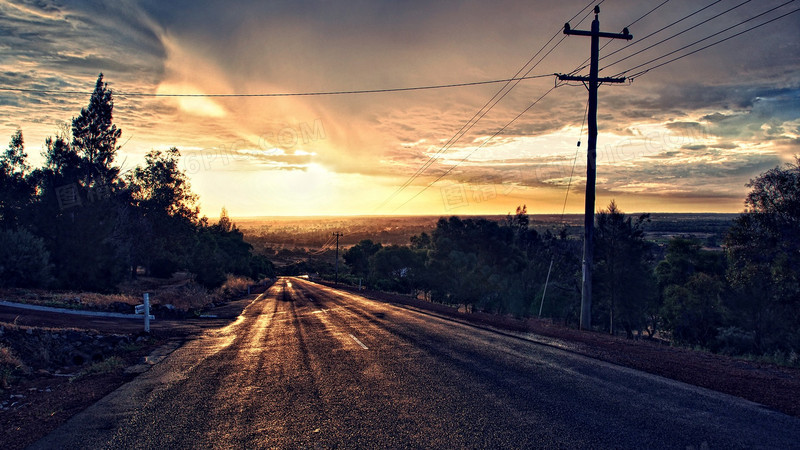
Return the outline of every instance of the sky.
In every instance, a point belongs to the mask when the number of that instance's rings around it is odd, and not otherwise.
[[[504,214],[525,203],[530,213],[581,213],[584,209],[587,89],[579,83],[557,84],[553,73],[567,73],[582,66],[589,56],[590,38],[560,33],[566,21],[575,29],[590,29],[590,4],[584,0],[414,1],[272,1],[268,2],[123,0],[109,1],[0,0],[0,140],[21,129],[32,164],[40,163],[44,138],[55,135],[86,105],[99,72],[115,93],[114,122],[123,130],[116,162],[125,172],[142,163],[148,151],[177,147],[203,214],[216,218],[224,206],[231,216],[420,214],[431,215]],[[597,209],[614,200],[626,212],[742,212],[749,179],[800,154],[800,11],[619,84],[604,84],[599,88],[597,164]],[[629,25],[632,41],[601,39],[601,76],[628,76],[799,8],[800,2],[764,0],[648,1],[600,0],[600,30],[617,33]],[[542,77],[521,81],[475,123],[469,120],[505,85],[491,84],[411,91],[315,96],[255,97],[170,97],[165,94],[252,94],[324,92],[413,87],[507,79],[521,72]],[[644,66],[635,67],[722,31],[719,35]],[[654,35],[646,36],[706,6],[702,11]],[[777,9],[728,31],[723,30],[772,9]]]

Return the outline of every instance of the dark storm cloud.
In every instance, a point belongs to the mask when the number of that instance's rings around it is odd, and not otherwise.
[[[5,32],[4,41],[11,43],[11,55],[26,61],[43,64],[70,74],[91,74],[103,70],[114,70],[127,74],[143,68],[151,69],[151,65],[164,58],[164,50],[158,37],[146,18],[133,3],[125,1],[111,2],[75,1],[64,4],[57,2],[24,2],[4,1],[0,5],[4,13],[0,17],[0,26]]]

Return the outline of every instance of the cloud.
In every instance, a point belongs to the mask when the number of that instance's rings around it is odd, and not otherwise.
[[[101,70],[116,93],[115,118],[128,142],[122,151],[134,162],[149,149],[176,146],[199,158],[201,169],[196,175],[249,173],[258,183],[281,182],[302,171],[342,187],[379,185],[392,192],[433,156],[442,151],[430,169],[411,184],[418,189],[457,164],[442,181],[517,188],[516,194],[558,198],[569,182],[577,141],[583,142],[573,178],[580,187],[586,141],[586,92],[583,86],[558,88],[511,124],[511,120],[554,85],[554,78],[522,81],[466,132],[460,131],[503,85],[379,94],[293,97],[210,97],[156,98],[125,96],[125,92],[209,94],[322,91],[414,86],[511,77],[585,2],[495,2],[268,2],[124,0],[113,2],[93,0],[27,2],[0,0],[1,49],[0,87],[89,92]],[[793,15],[750,36],[739,38],[645,74],[629,85],[600,87],[598,159],[603,176],[598,192],[644,199],[695,198],[743,196],[747,179],[797,153],[800,134],[800,36],[783,31],[800,27],[800,17]],[[5,134],[21,126],[28,142],[40,142],[87,104],[88,95],[53,95],[0,91],[0,102],[6,113]],[[695,1],[674,0],[630,28],[636,38],[630,43],[612,42],[601,54],[624,49],[601,62],[603,66],[689,26],[688,22],[646,40],[647,34],[698,9]],[[761,12],[764,5],[750,4],[602,71],[606,75],[625,70]],[[565,73],[581,64],[588,54],[588,39],[568,37],[531,74]],[[651,8],[633,4],[602,11],[602,29],[619,30]],[[209,188],[200,195],[220,203],[226,190]],[[581,17],[570,22],[575,29],[588,27]],[[703,19],[726,9],[721,5],[711,8]],[[223,153],[235,162],[220,166]]]

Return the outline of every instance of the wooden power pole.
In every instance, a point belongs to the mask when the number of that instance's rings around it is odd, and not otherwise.
[[[621,34],[601,32],[598,18],[599,6],[594,6],[595,17],[591,26],[591,31],[571,30],[569,23],[565,24],[564,34],[570,35],[591,36],[590,71],[589,76],[558,75],[561,81],[580,81],[588,85],[589,96],[588,115],[588,139],[587,174],[585,205],[585,228],[581,309],[580,324],[580,329],[591,329],[593,242],[595,199],[596,166],[597,122],[597,91],[600,83],[624,83],[625,78],[598,78],[599,44],[599,37],[605,38],[631,40],[633,37],[626,27]]]
[[[338,277],[339,257],[339,237],[343,236],[344,235],[338,232],[333,233],[333,234],[336,238],[336,250],[335,271],[335,283],[338,284]]]

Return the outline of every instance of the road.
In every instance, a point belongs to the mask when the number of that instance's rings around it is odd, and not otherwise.
[[[187,343],[151,369],[75,417],[31,448],[237,448],[336,447],[499,448],[799,448],[800,420],[747,401],[584,357],[519,337],[478,328],[425,313],[374,301],[295,278],[283,278],[245,309],[235,323]]]

